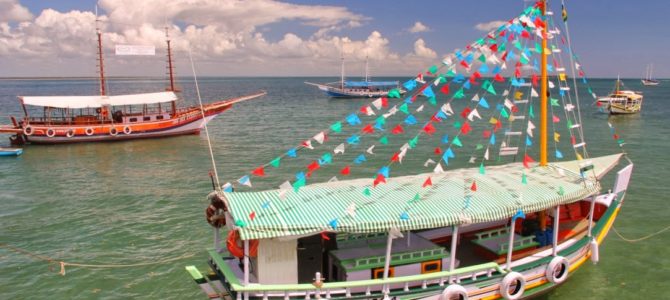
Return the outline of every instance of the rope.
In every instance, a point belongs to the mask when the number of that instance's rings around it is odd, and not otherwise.
[[[55,263],[59,264],[60,268],[59,274],[63,276],[65,275],[65,266],[81,267],[88,268],[121,268],[145,266],[161,264],[181,260],[187,258],[193,257],[194,253],[184,254],[180,256],[152,262],[144,262],[129,264],[96,264],[74,263],[62,261],[46,256],[30,252],[30,251],[2,243],[0,243],[0,248],[4,248],[14,252],[20,254],[39,260],[48,262],[50,264]]]
[[[613,230],[618,237],[627,242],[632,243],[633,243],[649,239],[666,231],[670,230],[670,226],[667,227],[657,232],[656,232],[640,238],[634,239],[630,239],[623,236],[618,232],[616,228],[612,227]]]

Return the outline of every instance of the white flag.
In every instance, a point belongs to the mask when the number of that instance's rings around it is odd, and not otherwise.
[[[375,146],[376,145],[372,145],[372,146],[368,148],[366,152],[373,155],[376,153],[373,153],[373,150]]]
[[[343,143],[339,145],[334,149],[334,153],[336,154],[340,153],[338,154],[344,154],[345,150],[345,144]]]
[[[535,125],[529,120],[528,122],[527,133],[530,137],[533,137],[533,131],[531,130],[535,129]]]
[[[397,110],[397,106],[393,106],[387,113],[383,115],[385,119],[386,118],[387,118],[397,113],[398,109]]]
[[[481,119],[481,117],[478,112],[476,108],[475,109],[471,111],[468,115],[468,120],[472,121],[470,122],[474,121],[474,117],[478,117],[476,118]]]
[[[129,55],[133,56],[138,55],[147,55],[151,56],[155,55],[155,46],[137,45],[116,45],[115,50],[115,55]]]
[[[402,148],[398,156],[399,162],[400,163],[402,163],[402,159],[403,159],[407,152],[407,148]]]
[[[319,133],[312,138],[320,144],[324,144],[323,143],[325,139],[325,133],[323,132],[321,132]]]
[[[507,97],[504,101],[504,106],[510,110],[513,108],[514,105]]]
[[[436,164],[434,163],[436,162],[431,159],[429,159],[424,163],[424,167],[427,167],[432,164]]]
[[[484,157],[485,160],[489,160],[489,149],[488,146],[485,152]]]
[[[422,105],[417,108],[416,111],[416,112],[420,112],[423,111],[424,107],[423,103]]]
[[[538,97],[539,95],[534,88],[531,88],[531,97]]]
[[[310,140],[308,140],[304,142],[303,145],[305,147],[309,149],[312,149],[313,151],[314,147],[312,145]]]
[[[472,101],[479,101],[480,99],[478,95],[479,94],[475,94],[473,98],[472,97]]]
[[[504,97],[508,96],[509,94],[509,90],[505,89],[502,95]]]
[[[372,104],[377,110],[380,110],[382,107],[382,98],[379,98],[375,100],[372,102]]]
[[[441,174],[445,172],[441,165],[442,164],[438,162],[435,168],[434,169],[434,173],[439,174]]]
[[[404,237],[400,230],[397,228],[394,227],[389,230],[389,236],[392,238],[390,239],[402,238]]]
[[[572,104],[569,103],[565,105],[565,110],[569,112],[573,110],[576,107]]]
[[[332,177],[332,178],[327,181],[330,182],[337,182],[338,180],[339,179],[335,176]]]
[[[553,82],[552,81],[548,81],[548,85],[550,89],[556,88],[555,87],[555,86]]]
[[[373,110],[370,106],[367,106],[366,109],[366,115],[369,116],[376,115]]]
[[[476,160],[476,157],[475,156],[471,156],[469,160],[469,163],[474,164]]]
[[[454,113],[449,103],[445,103],[441,108],[441,111],[447,115],[450,116]]]

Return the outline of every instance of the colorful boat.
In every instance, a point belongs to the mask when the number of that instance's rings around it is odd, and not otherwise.
[[[618,78],[617,79],[614,90],[607,96],[597,98],[597,105],[612,114],[630,114],[639,113],[642,107],[643,97],[642,93],[630,90],[623,90],[624,83]]]
[[[660,81],[653,79],[652,75],[653,71],[653,64],[647,66],[645,77],[644,79],[641,79],[642,84],[646,86],[656,86],[660,84]]]
[[[23,149],[21,148],[10,148],[0,147],[0,156],[18,156],[22,154],[23,153]]]
[[[573,54],[558,27],[544,1],[540,1],[509,22],[426,70],[433,78],[409,80],[403,84],[412,96],[379,98],[296,147],[253,169],[233,183],[219,184],[208,197],[207,220],[214,228],[214,247],[208,250],[210,270],[204,275],[192,265],[185,268],[211,299],[514,299],[534,297],[560,285],[589,260],[599,262],[599,250],[621,208],[633,170],[633,163],[622,153],[589,158],[580,123],[578,86],[569,86],[563,66],[558,64],[561,53]],[[306,168],[272,190],[253,190],[251,180],[258,186],[277,179],[268,173],[304,156]],[[613,185],[601,180],[621,162],[628,163],[617,171]],[[515,65],[514,75],[507,80],[500,73],[503,65]],[[473,167],[449,169],[460,156]],[[426,157],[407,158],[430,153],[424,165],[430,172],[414,166]],[[387,151],[389,159],[374,159],[394,145],[403,145]],[[568,55],[566,64],[577,65],[577,55]],[[413,175],[390,176],[404,171],[402,161]],[[355,172],[370,175],[357,179],[345,179]],[[564,159],[561,149],[574,154],[575,160]],[[224,246],[220,238],[223,229],[229,232]],[[549,162],[549,148],[553,146],[555,162]],[[616,130],[610,124],[610,130],[621,147]],[[338,174],[326,183],[316,180]],[[553,60],[552,71],[548,71],[548,59]],[[336,147],[322,151],[329,143]],[[330,175],[320,173],[335,168]],[[538,163],[531,157],[539,153]],[[360,147],[368,141],[372,147]]]
[[[169,77],[169,85],[166,91],[150,93],[119,95],[108,95],[106,88],[106,80],[104,74],[103,51],[100,29],[97,28],[100,95],[92,96],[20,96],[19,100],[25,115],[19,119],[12,117],[12,125],[0,127],[0,133],[9,133],[14,134],[10,139],[13,144],[50,144],[111,141],[165,137],[189,134],[198,134],[205,124],[221,113],[231,108],[233,104],[252,99],[265,95],[263,91],[230,99],[212,102],[202,106],[179,108],[177,104],[179,91],[175,85],[174,70],[170,42],[166,28],[167,58]],[[39,111],[39,116],[30,115]]]
[[[368,69],[368,61],[366,57],[365,77],[363,81],[351,81],[345,80],[344,73],[344,59],[342,55],[341,80],[336,82],[322,84],[309,82],[305,82],[306,84],[316,86],[328,96],[336,98],[369,98],[386,97],[390,92],[403,94],[406,91],[400,87],[399,81],[373,81],[369,80]]]

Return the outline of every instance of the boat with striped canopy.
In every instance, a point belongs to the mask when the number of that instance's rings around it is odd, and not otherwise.
[[[209,298],[256,299],[517,299],[537,296],[563,283],[588,260],[599,262],[599,249],[620,210],[631,178],[633,165],[624,152],[590,157],[582,130],[577,79],[571,87],[560,61],[576,66],[573,75],[584,73],[567,39],[567,12],[563,9],[563,22],[555,22],[545,0],[539,1],[488,35],[447,56],[441,63],[402,84],[410,95],[378,98],[295,147],[248,172],[235,181],[221,185],[216,171],[213,175],[214,190],[208,196],[207,220],[214,228],[214,248],[208,249],[210,270],[204,275],[192,265],[185,268]],[[281,175],[268,176],[297,164],[299,171],[275,188],[264,189]],[[613,126],[608,124],[615,150],[624,144]],[[595,99],[587,79],[581,75],[581,82]],[[224,245],[221,235],[225,230],[229,233]]]

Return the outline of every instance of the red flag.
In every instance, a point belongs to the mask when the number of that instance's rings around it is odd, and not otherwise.
[[[438,155],[442,153],[442,152],[441,148],[437,147],[434,149],[434,153]]]
[[[428,177],[423,184],[422,187],[432,186],[432,184],[431,177]]]
[[[537,27],[541,27],[541,28],[545,27],[545,23],[539,18],[536,18],[534,23]]]
[[[320,166],[318,162],[316,161],[314,161],[307,166],[308,171],[312,172],[318,169],[319,169]]]
[[[494,132],[496,132],[502,128],[502,122],[499,120],[497,120],[496,124],[494,126]]]
[[[576,138],[573,134],[573,136],[571,136],[571,144],[574,145],[576,144]]]
[[[507,56],[508,52],[506,50],[501,57],[502,62],[503,61],[506,61]],[[512,36],[512,34],[509,35]]]
[[[440,123],[442,120],[441,119],[437,117],[437,113],[434,113],[431,118],[432,123],[433,122]]]
[[[258,168],[252,171],[252,174],[256,176],[263,177],[265,175],[263,166]]]
[[[494,77],[494,81],[500,82],[504,82],[505,80],[499,73]]]
[[[469,66],[466,61],[461,61],[460,65],[464,67],[465,68],[469,68]]]
[[[367,106],[363,106],[360,108],[360,112],[367,115],[368,113],[368,111],[369,107]]]
[[[469,126],[469,122],[464,122],[460,130],[463,135],[466,135],[472,130],[470,124]]]
[[[499,34],[500,38],[501,37],[505,36],[506,32],[506,30],[502,30]]]
[[[366,133],[370,134],[374,133],[374,128],[372,124],[368,124],[360,130],[364,133]]]
[[[602,103],[598,101],[597,100],[596,105],[597,107],[601,107],[602,105]]]
[[[399,124],[397,125],[393,128],[391,132],[393,133],[391,134],[397,134],[395,135],[403,133],[404,131],[401,125]]]
[[[528,31],[524,30],[522,32],[522,38],[526,38],[526,39],[530,38],[530,33],[529,35]]]
[[[538,85],[539,77],[537,74],[533,74],[532,77],[532,84],[533,86],[537,86]]]
[[[473,78],[480,79],[482,77],[481,74],[477,71],[475,72],[471,75],[475,77]]]
[[[449,92],[449,87],[446,83],[445,86],[444,84],[440,90],[443,94],[448,94]]]
[[[477,186],[475,181],[474,180],[470,188],[472,192],[473,191],[477,191]]]
[[[427,133],[429,135],[431,135],[436,132],[436,130],[434,126],[433,127],[432,122],[428,122],[426,126],[424,126],[423,131]]]
[[[489,138],[491,135],[491,131],[489,130],[484,130],[482,134],[484,138]]]
[[[373,187],[375,187],[380,183],[386,183],[386,181],[384,175],[380,174],[377,174],[377,176],[373,183]]]
[[[498,47],[497,44],[494,44],[489,47],[491,50],[491,51],[496,52],[498,51]]]
[[[472,110],[468,107],[465,107],[462,111],[460,115],[463,119],[467,118],[471,111]]]
[[[253,221],[255,219],[256,215],[255,211],[252,211],[249,216],[250,220]]]
[[[321,237],[322,239],[327,241],[331,239],[330,238],[327,234],[326,232],[321,232]]]
[[[391,161],[396,162],[400,161],[399,160],[399,154],[401,153],[397,152],[395,153],[394,154],[391,159]]]
[[[348,165],[344,167],[340,172],[340,174],[345,175],[345,176],[350,174],[350,165],[349,167]]]
[[[512,105],[511,110],[512,113],[517,113],[519,110],[517,106],[516,105]]]
[[[618,140],[619,138],[618,134],[614,134],[613,137],[615,140]]]
[[[529,164],[535,162],[528,154],[525,154],[523,161],[523,164],[525,168],[529,168]]]

